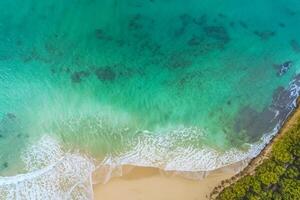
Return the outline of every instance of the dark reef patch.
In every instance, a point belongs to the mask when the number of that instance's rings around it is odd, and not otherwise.
[[[274,31],[267,31],[269,30],[265,31],[259,31],[255,30],[257,31],[252,32],[262,40],[266,40],[270,39],[270,38],[275,36],[276,34],[276,32]]]
[[[293,84],[287,88],[279,87],[274,91],[273,96],[272,102],[270,106],[266,107],[260,112],[248,106],[242,107],[235,118],[234,129],[235,133],[245,134],[250,137],[250,142],[258,139],[261,135],[270,131],[274,128],[276,124],[282,124],[292,110],[293,110],[295,101],[297,97],[296,88],[300,86],[300,75],[296,75],[294,79]]]
[[[211,39],[215,41],[211,43],[208,43],[209,46],[213,45],[214,46],[213,48],[223,49],[224,48],[226,44],[230,42],[230,37],[226,29],[222,26],[207,26],[203,27],[203,32],[205,33],[206,37]]]
[[[229,26],[232,28],[236,27],[235,26],[235,21],[234,23],[233,21],[229,23]]]
[[[283,23],[281,22],[277,24],[282,28],[285,28],[287,26]]]
[[[292,61],[287,61],[279,65],[274,65],[274,66],[277,71],[277,76],[281,76],[288,72],[288,70],[292,67],[293,63]]]
[[[192,61],[191,61],[183,56],[179,54],[175,53],[176,54],[171,55],[168,60],[167,63],[167,67],[171,69],[177,69],[186,68],[192,65]]]
[[[188,14],[184,14],[179,16],[182,26],[184,26],[184,27],[188,25],[188,23],[189,25],[191,21],[192,23],[193,18]]]
[[[100,68],[96,69],[95,74],[99,80],[104,81],[114,81],[116,79],[117,75],[110,67],[106,67],[104,68]]]
[[[95,32],[95,37],[100,40],[112,40],[112,38],[105,33],[102,29],[96,29]]]
[[[244,21],[239,21],[240,26],[245,29],[249,29],[248,28],[247,22],[246,24]]]
[[[3,169],[8,168],[8,162],[4,162],[2,166],[3,166]]]
[[[6,115],[9,119],[14,120],[17,118],[15,114],[11,113],[7,113]]]
[[[193,21],[193,19],[190,15],[186,14],[183,14],[179,16],[180,22],[180,27],[176,30],[175,31],[175,36],[178,37],[184,34],[188,25]]]
[[[221,13],[220,14],[219,12],[218,17],[225,19],[223,18],[227,18],[227,16],[225,14]]]
[[[199,26],[202,26],[207,24],[207,19],[208,21],[207,16],[208,15],[203,14],[203,15],[199,17],[193,18],[193,23]]]
[[[0,121],[0,138],[5,138],[9,137],[14,138],[19,134],[22,134],[22,130],[23,130],[20,124],[19,125],[19,121],[15,114],[11,113],[6,113],[8,114],[3,115],[2,119]]]
[[[190,46],[197,46],[201,44],[203,40],[201,40],[203,39],[198,36],[193,35],[192,38],[186,43]]]
[[[140,14],[136,14],[129,20],[128,27],[131,30],[138,30],[143,28],[143,23],[141,22],[142,18],[142,15]]]
[[[233,103],[231,102],[233,101],[229,100],[225,103],[229,106]]]
[[[87,77],[91,74],[89,72],[83,71],[79,71],[77,72],[73,72],[71,75],[71,79],[73,83],[79,83],[83,80],[82,79]]]
[[[258,139],[262,134],[272,130],[277,122],[274,120],[276,113],[268,108],[268,107],[264,108],[261,112],[259,112],[252,108],[248,106],[246,106],[241,108],[235,120],[234,127],[234,131],[241,134],[245,134],[249,137],[250,141],[251,142],[252,142]]]
[[[229,34],[228,33],[226,29],[222,26],[205,26],[203,29],[203,30],[207,37],[209,37],[221,42],[221,43],[225,44],[229,42],[230,40]]]
[[[300,53],[300,45],[298,41],[294,39],[290,41],[290,45],[293,51],[297,53]]]

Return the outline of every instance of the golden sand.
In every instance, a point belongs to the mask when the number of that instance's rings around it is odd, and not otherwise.
[[[94,185],[94,196],[95,200],[170,200],[201,200],[208,199],[210,193],[213,189],[216,186],[223,180],[227,179],[234,175],[234,169],[219,170],[212,172],[205,178],[201,180],[191,180],[178,175],[169,175],[155,168],[150,168],[136,167],[125,175],[121,177],[111,179],[107,184],[100,184]]]

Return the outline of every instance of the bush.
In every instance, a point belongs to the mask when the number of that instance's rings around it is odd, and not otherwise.
[[[235,183],[224,189],[216,199],[223,200],[234,200],[238,199],[257,200],[266,200],[270,199],[279,200],[291,200],[300,199],[300,117],[297,121],[295,126],[291,127],[289,131],[285,133],[282,137],[273,144],[269,159],[264,160],[262,164],[255,169],[254,175],[245,176]]]

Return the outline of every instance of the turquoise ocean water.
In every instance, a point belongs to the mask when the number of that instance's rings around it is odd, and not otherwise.
[[[83,163],[85,170],[90,163],[90,158],[95,158],[93,162],[117,166],[124,164],[159,167],[167,170],[190,171],[208,171],[253,156],[260,148],[265,134],[274,133],[293,108],[295,100],[299,93],[300,45],[300,2],[296,0],[255,0],[251,1],[191,0],[51,0],[47,1],[27,0],[1,0],[0,8],[0,175],[4,177],[47,169],[63,157],[77,151],[89,157],[88,161],[77,153],[73,155]],[[4,178],[0,183],[0,193],[8,199],[7,190],[12,185]],[[79,198],[80,189],[74,198]]]

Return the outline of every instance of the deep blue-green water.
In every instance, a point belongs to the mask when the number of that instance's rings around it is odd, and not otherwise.
[[[190,171],[207,171],[254,156],[262,147],[267,135],[274,134],[293,108],[299,92],[300,46],[300,2],[296,0],[255,0],[251,1],[193,0],[61,0],[38,1],[34,0],[1,0],[0,8],[0,175],[10,176],[31,171],[45,169],[69,152],[79,151],[100,163],[116,166],[127,164],[159,167],[167,170]],[[7,189],[6,179],[0,180],[0,194],[5,199],[15,198],[1,191],[1,185]],[[74,198],[80,199],[79,191]]]

